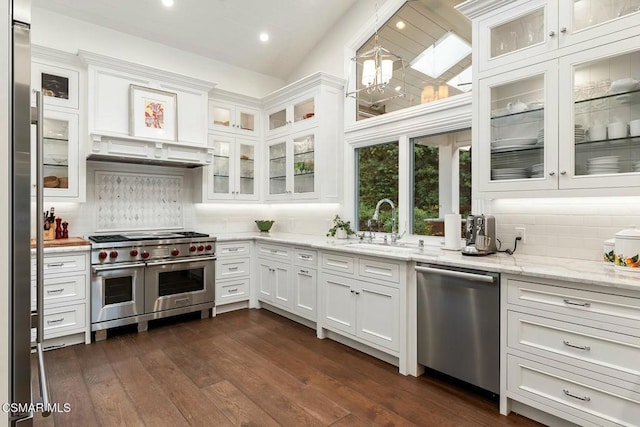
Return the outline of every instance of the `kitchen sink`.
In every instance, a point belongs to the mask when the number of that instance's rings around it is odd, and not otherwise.
[[[393,245],[381,243],[371,243],[360,241],[349,243],[347,245],[356,249],[360,249],[392,253],[394,252],[399,253],[423,253],[433,255],[439,255],[439,249],[431,247],[425,247],[421,251],[417,244],[406,243],[404,242]]]

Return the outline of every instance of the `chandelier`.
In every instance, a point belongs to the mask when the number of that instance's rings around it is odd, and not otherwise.
[[[374,39],[374,44],[373,48],[365,52],[352,57],[351,61],[355,63],[356,76],[360,68],[362,71],[362,76],[360,80],[354,78],[356,85],[355,90],[346,93],[346,96],[358,99],[369,106],[395,98],[405,96],[405,69],[404,62],[400,56],[389,51],[380,44],[377,29],[378,18],[376,6],[376,19]],[[396,70],[396,85],[389,85],[394,77],[394,70]]]

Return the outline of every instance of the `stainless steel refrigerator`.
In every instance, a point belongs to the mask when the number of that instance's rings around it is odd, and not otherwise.
[[[49,405],[42,349],[43,334],[43,259],[42,231],[44,218],[37,213],[43,211],[42,166],[42,104],[40,94],[36,94],[36,108],[31,107],[31,58],[30,39],[31,7],[30,0],[9,0],[9,14],[11,27],[9,45],[9,68],[10,90],[9,97],[10,149],[9,176],[11,180],[10,191],[10,249],[9,254],[10,284],[9,348],[10,414],[10,425],[15,426],[28,426],[33,424],[34,409],[48,416]],[[31,220],[31,125],[36,125],[38,141],[36,145],[37,171],[35,182],[38,183],[36,191],[37,246],[36,258],[37,306],[35,312],[31,311],[31,256],[30,252]],[[39,394],[31,389],[31,324],[37,329],[36,349],[40,384]]]

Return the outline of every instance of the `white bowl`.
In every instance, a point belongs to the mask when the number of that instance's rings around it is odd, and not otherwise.
[[[627,123],[623,122],[614,122],[608,124],[607,129],[608,139],[616,139],[623,138],[627,137],[628,133],[628,128]]]
[[[639,82],[632,78],[628,77],[628,78],[619,79],[612,82],[610,88],[610,92],[615,93],[621,93],[628,92],[636,88]]]

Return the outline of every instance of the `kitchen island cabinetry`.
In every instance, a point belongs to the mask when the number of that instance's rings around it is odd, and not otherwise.
[[[86,164],[80,142],[81,131],[84,127],[82,118],[84,109],[80,102],[80,83],[81,69],[75,55],[35,46],[33,50],[31,73],[32,88],[42,93],[43,109],[43,143],[44,177],[48,177],[45,183],[44,196],[47,202],[84,202],[86,197]],[[32,126],[31,148],[32,160],[32,180],[35,178],[35,153],[37,136],[35,126]],[[32,181],[32,196],[35,196],[35,181]],[[31,104],[35,106],[35,97]]]
[[[510,1],[494,2],[470,0],[458,7],[473,19],[474,40],[487,40],[474,46],[474,63],[479,64],[480,71],[474,76],[473,129],[473,144],[478,160],[473,173],[478,193],[482,198],[615,195],[632,195],[640,173],[640,151],[637,141],[640,136],[640,127],[630,125],[640,114],[640,99],[637,95],[640,72],[640,37],[634,35],[640,27],[640,14],[632,8],[624,8],[612,15],[613,3],[595,2]],[[591,27],[585,20],[601,22]]]
[[[343,169],[335,167],[342,164],[343,151],[342,146],[343,136],[343,103],[342,98],[344,81],[321,72],[312,75],[275,92],[263,98],[266,126],[265,133],[266,142],[265,146],[266,176],[265,196],[267,200],[288,201],[301,198],[323,202],[336,202],[340,200]]]
[[[83,342],[87,344],[91,342],[89,301],[90,295],[89,246],[67,251],[58,249],[54,252],[45,250],[44,261],[44,349],[53,349]],[[32,310],[36,309],[37,302],[36,275],[36,262],[35,257],[32,253],[31,270],[31,304]],[[35,341],[35,329],[32,329],[32,341]]]
[[[635,425],[640,417],[640,370],[637,362],[640,358],[640,296],[622,289],[604,288],[518,276],[504,275],[502,284],[503,300],[503,340],[505,348],[501,365],[503,369],[502,412],[506,413],[515,401],[580,425]]]
[[[216,275],[215,290],[215,299],[217,310],[222,306],[229,304],[248,301],[250,297],[251,283],[251,241],[238,241],[236,242],[225,242],[216,244],[216,251],[217,255],[215,275]]]

